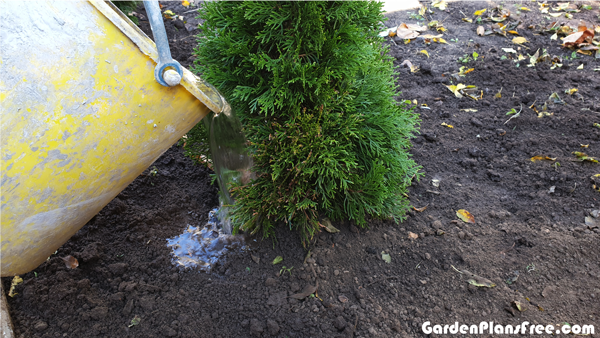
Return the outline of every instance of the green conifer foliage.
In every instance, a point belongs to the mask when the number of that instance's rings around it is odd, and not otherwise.
[[[307,240],[320,230],[319,217],[326,216],[334,220],[349,219],[364,227],[368,217],[403,219],[409,202],[404,196],[411,179],[418,175],[419,168],[409,156],[410,139],[417,130],[419,118],[402,103],[396,102],[392,62],[378,35],[383,18],[380,3],[374,1],[236,2],[205,2],[200,16],[205,20],[196,53],[197,58],[195,70],[221,91],[241,120],[253,155],[257,179],[248,184],[234,188],[233,222],[236,229],[268,236],[273,233],[273,227],[280,224],[299,231],[303,239]]]

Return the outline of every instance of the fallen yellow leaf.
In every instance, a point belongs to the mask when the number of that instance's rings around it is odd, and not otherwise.
[[[574,95],[573,94],[578,91],[578,89],[576,88],[571,88],[573,89],[569,89],[565,90],[565,94],[566,93],[570,95]]]
[[[445,10],[447,7],[447,2],[443,0],[436,0],[432,2],[432,6],[440,9],[441,10]]]
[[[576,68],[579,69],[583,69],[584,67],[584,66],[582,63],[581,65]]]
[[[466,223],[475,223],[475,220],[473,215],[466,210],[465,209],[461,209],[456,212],[456,214],[457,216]]]
[[[13,280],[12,280],[8,295],[9,297],[13,297],[18,294],[15,291],[14,293],[15,287],[23,282],[23,279],[18,276],[14,276]]]
[[[446,124],[445,122],[441,123],[442,126],[445,126],[452,129],[453,127],[454,129],[453,125]]]
[[[421,50],[419,53],[425,54],[429,59],[429,53],[425,50]]]
[[[163,12],[163,15],[167,18],[171,18],[175,16],[176,16],[176,14],[170,10],[167,10]]]
[[[508,33],[515,35],[519,35],[519,33],[517,31],[513,30],[509,30]]]
[[[183,0],[182,2],[182,6],[186,7],[186,8],[190,6],[190,2],[186,0]]]
[[[479,10],[475,12],[474,13],[475,16],[479,16],[486,12],[487,9],[481,9],[483,10]]]
[[[449,85],[451,86],[446,85],[446,87],[454,93],[456,97],[461,98],[464,96],[459,92],[462,89],[467,88],[467,86],[459,83],[460,84],[454,85]]]
[[[554,161],[557,159],[555,158],[551,158],[547,156],[543,156],[539,155],[537,156],[535,156],[530,159],[533,163],[534,162],[541,160],[547,160]]]
[[[520,44],[528,42],[526,38],[522,37],[516,37],[512,39],[512,42],[516,44]]]
[[[528,8],[526,7],[520,7],[520,10],[525,11],[532,11]]]

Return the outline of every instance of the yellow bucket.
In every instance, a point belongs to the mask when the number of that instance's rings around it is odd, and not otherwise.
[[[25,12],[22,2],[1,1],[0,6],[0,45],[1,163],[1,276],[12,276],[33,270],[67,240],[211,110],[221,111],[221,99],[218,93],[185,68],[180,86],[165,87],[155,81],[154,70],[158,57],[154,43],[109,3],[100,1],[80,2],[49,1],[29,3]]]

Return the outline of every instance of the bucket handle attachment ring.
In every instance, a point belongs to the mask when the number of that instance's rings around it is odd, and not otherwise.
[[[143,1],[151,27],[158,53],[159,60],[155,69],[154,73],[156,81],[162,85],[168,87],[175,86],[180,83],[183,73],[180,63],[173,59],[171,55],[167,36],[163,20],[158,1],[154,0],[155,1]]]

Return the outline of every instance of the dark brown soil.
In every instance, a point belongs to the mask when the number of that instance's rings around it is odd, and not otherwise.
[[[423,212],[413,211],[404,223],[373,221],[366,231],[347,223],[335,224],[342,232],[318,235],[308,260],[297,235],[281,229],[276,240],[256,240],[253,250],[231,254],[209,274],[197,271],[181,271],[173,265],[165,240],[181,234],[188,224],[201,227],[217,203],[216,190],[210,183],[209,171],[184,157],[181,148],[174,146],[155,163],[156,176],[146,171],[40,267],[22,277],[26,281],[17,287],[18,296],[8,299],[17,337],[242,337],[255,336],[304,337],[361,336],[377,337],[420,336],[425,320],[435,324],[478,324],[483,320],[501,324],[594,324],[600,332],[600,228],[584,224],[584,218],[600,207],[590,176],[600,173],[600,164],[575,161],[574,150],[600,158],[600,129],[591,126],[600,120],[600,73],[592,71],[600,66],[600,61],[588,55],[564,62],[563,68],[551,70],[548,62],[527,68],[529,54],[546,47],[550,55],[570,56],[572,51],[526,27],[543,22],[535,2],[522,2],[533,10],[516,15],[514,3],[504,4],[514,13],[510,20],[522,20],[525,27],[517,29],[530,42],[518,52],[527,57],[518,68],[511,58],[502,61],[502,48],[519,47],[499,35],[476,36],[476,25],[461,21],[465,15],[490,6],[487,2],[450,3],[448,11],[434,13],[434,19],[444,20],[446,44],[386,40],[399,66],[406,59],[422,69],[414,74],[407,68],[398,68],[399,99],[417,100],[431,109],[420,109],[422,135],[415,139],[412,153],[426,175],[410,188],[410,199],[416,208],[428,207]],[[173,56],[187,66],[190,62],[196,29],[181,29],[167,21]],[[483,89],[483,99],[456,98],[444,85],[462,65],[475,69],[459,82]],[[554,115],[540,118],[529,107],[535,100],[538,110],[554,91],[566,102],[548,107]],[[452,266],[489,279],[497,285],[492,288],[472,286]],[[390,13],[386,26],[418,22],[407,12]],[[574,19],[598,24],[599,9],[596,2],[593,10],[573,14]],[[318,283],[318,296],[299,301],[289,296]],[[475,224],[462,223],[455,214],[458,209],[466,209],[475,217]],[[81,263],[77,269],[67,269],[60,257],[73,254]],[[477,50],[479,60],[461,64],[457,58]],[[508,110],[522,106],[523,113],[506,124]],[[177,14],[190,11],[176,2],[164,3]],[[536,155],[556,157],[556,161],[530,161]],[[519,313],[513,301],[524,303],[528,310]],[[382,250],[392,256],[390,265],[381,259]],[[563,93],[576,87],[581,98]],[[135,315],[141,319],[139,325],[128,327]],[[273,258],[282,255],[282,264],[272,265]],[[282,265],[293,269],[280,275]],[[148,32],[148,24],[142,20],[141,27]],[[502,88],[502,99],[493,97]],[[7,290],[10,278],[2,279]],[[518,280],[507,283],[518,272]],[[427,49],[429,58],[418,51]],[[187,13],[190,22],[196,13]]]

